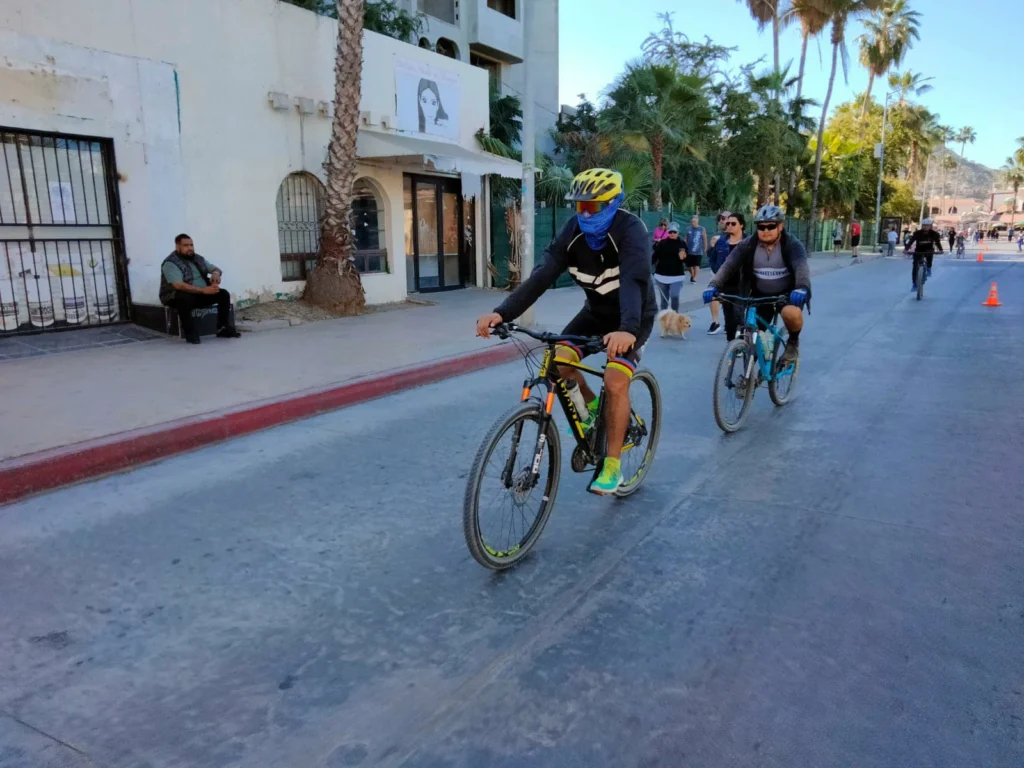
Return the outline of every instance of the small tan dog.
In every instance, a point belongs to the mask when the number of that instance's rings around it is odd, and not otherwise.
[[[691,329],[691,321],[688,315],[680,314],[670,310],[663,310],[658,314],[658,319],[661,329],[660,337],[673,336],[677,336],[686,339],[685,333]]]

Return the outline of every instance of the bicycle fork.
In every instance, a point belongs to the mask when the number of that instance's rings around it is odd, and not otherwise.
[[[539,479],[547,438],[548,426],[552,418],[551,413],[555,397],[554,388],[549,388],[543,413],[538,423],[538,433],[534,448],[533,458],[530,468],[530,488],[534,487]],[[507,489],[511,489],[515,480],[518,451],[522,437],[524,422],[520,421],[514,428],[512,445],[501,476],[503,485]],[[528,395],[529,387],[524,387],[524,401]]]

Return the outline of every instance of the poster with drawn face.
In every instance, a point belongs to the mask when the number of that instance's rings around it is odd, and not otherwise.
[[[458,141],[459,137],[459,117],[460,82],[458,73],[438,69],[427,64],[396,57],[394,65],[396,90],[398,128],[402,131]]]

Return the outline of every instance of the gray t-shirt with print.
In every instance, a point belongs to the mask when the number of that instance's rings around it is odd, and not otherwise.
[[[791,273],[782,257],[781,243],[777,243],[770,253],[760,242],[755,250],[753,266],[756,289],[762,295],[777,295],[788,291],[791,281]]]

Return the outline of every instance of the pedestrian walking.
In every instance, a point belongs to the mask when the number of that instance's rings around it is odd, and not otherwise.
[[[887,257],[893,257],[896,245],[898,241],[898,235],[895,227],[891,227],[887,235]]]
[[[709,254],[709,266],[713,274],[716,273],[729,254],[733,246],[730,242],[730,230],[739,226],[738,221],[742,216],[735,217],[728,211],[723,211],[717,218],[717,226],[718,230],[711,240]],[[706,334],[711,335],[719,333],[722,329],[720,322],[721,303],[714,299],[710,305],[712,321]]]
[[[703,257],[708,249],[708,239],[706,230],[699,224],[699,217],[693,216],[691,220],[691,225],[686,236],[686,266],[689,270],[691,283],[695,283]]]
[[[655,268],[654,278],[658,299],[658,306],[661,311],[670,308],[677,313],[679,309],[679,298],[685,276],[685,251],[679,237],[679,225],[673,222],[666,225],[666,237],[655,243],[653,257]]]
[[[745,217],[738,213],[730,213],[725,223],[726,234],[722,235],[716,242],[713,249],[717,272],[733,249],[744,240]],[[731,341],[735,336],[741,320],[741,310],[734,305],[728,304],[722,308],[724,315],[726,340]],[[721,292],[727,294],[736,294],[740,291],[739,277],[731,283],[723,286]],[[711,335],[719,332],[716,319],[707,333]],[[713,320],[716,316],[714,306],[720,303],[716,300],[712,302]]]
[[[668,230],[669,223],[666,218],[662,218],[659,222],[658,227],[654,230],[653,237],[653,241],[655,244],[667,238]]]
[[[858,249],[861,237],[861,225],[859,221],[855,219],[852,219],[850,227],[851,238],[852,256],[853,259],[858,258]]]
[[[843,240],[843,229],[841,223],[837,221],[834,224],[832,232],[832,237],[834,249],[834,257],[838,257]]]
[[[955,237],[956,237],[954,228],[950,227],[947,237],[948,237],[949,249],[951,253],[954,249]]]

